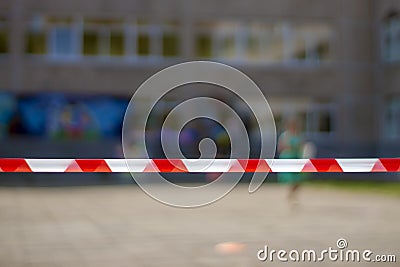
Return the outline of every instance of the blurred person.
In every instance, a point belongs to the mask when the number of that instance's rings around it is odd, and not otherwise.
[[[294,118],[290,118],[285,125],[285,129],[279,137],[278,140],[278,148],[279,158],[284,159],[295,159],[303,157],[303,148],[304,142],[300,134],[298,121]],[[297,204],[297,193],[300,186],[301,181],[304,179],[304,175],[301,173],[278,173],[278,181],[281,183],[289,184],[289,188],[288,199],[292,204]]]

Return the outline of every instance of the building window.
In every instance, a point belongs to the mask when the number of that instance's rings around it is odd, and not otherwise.
[[[212,58],[213,54],[213,40],[212,33],[213,25],[210,23],[199,23],[196,25],[195,44],[195,53],[196,57],[203,59],[206,58]]]
[[[122,20],[104,19],[85,19],[84,22],[83,40],[82,49],[82,54],[89,56],[121,56],[125,54],[125,36],[123,27],[124,25]]]
[[[201,58],[209,58],[234,60],[239,58],[240,51],[239,28],[239,24],[234,22],[201,22],[196,25],[195,44],[195,49],[196,57]]]
[[[249,61],[255,62],[259,61],[273,63],[282,61],[283,56],[282,33],[282,25],[278,23],[274,25],[270,24],[253,23],[248,25],[245,29],[244,37],[245,39],[245,48],[244,52],[245,54],[244,58]]]
[[[137,54],[140,56],[149,56],[151,53],[151,39],[149,35],[145,33],[139,33],[137,37]]]
[[[289,35],[286,42],[289,42],[288,60],[293,61],[303,61],[314,62],[325,61],[330,60],[331,56],[331,50],[330,46],[332,35],[332,31],[330,27],[326,25],[317,23],[301,25],[292,26],[289,30]]]
[[[54,28],[51,35],[52,45],[52,52],[53,54],[62,55],[69,55],[73,53],[73,51],[74,53],[72,39],[73,41],[73,33],[70,28],[66,27],[58,27]]]
[[[176,33],[164,33],[163,38],[163,56],[166,57],[173,57],[178,56],[179,52],[179,41],[178,37]]]
[[[306,135],[311,137],[316,136],[324,136],[333,134],[335,131],[335,123],[334,125],[335,117],[335,107],[331,104],[312,104],[308,110],[306,116]]]
[[[76,26],[75,28],[71,18],[48,18],[49,27],[49,45],[50,51],[49,51],[52,56],[57,56],[64,57],[73,56],[78,54],[78,36]]]
[[[26,38],[26,53],[31,54],[68,57],[73,56],[110,57],[148,58],[169,57],[176,57],[180,55],[179,23],[175,21],[159,24],[152,24],[145,20],[136,20],[128,22],[121,19],[98,18],[72,19],[39,16],[35,16],[31,21]],[[0,26],[0,50],[2,36]]]
[[[136,50],[134,53],[135,56],[144,57],[148,57],[153,54],[156,54],[155,47],[157,43],[158,35],[158,27],[154,25],[151,25],[149,21],[141,19],[138,19],[133,26],[135,29],[135,33],[134,37]]]
[[[239,25],[235,23],[231,22],[222,22],[214,26],[213,33],[213,55],[215,58],[226,59],[234,59],[238,58],[238,49],[239,45],[238,36],[238,31]]]
[[[179,23],[175,21],[174,21],[167,23],[163,24],[163,29],[162,44],[163,42],[162,53],[163,57],[176,57],[180,55],[180,48],[179,27]]]
[[[125,38],[125,37],[122,31],[114,31],[110,32],[110,55],[115,56],[120,56],[124,55],[125,49],[125,44],[124,46]]]
[[[78,32],[76,27],[71,18],[59,18],[53,17],[35,16],[29,25],[25,41],[26,41],[25,46],[26,53],[40,55],[47,54],[56,57],[69,57],[78,54]]]
[[[177,23],[173,22],[158,24],[153,24],[146,20],[138,20],[135,26],[137,34],[135,35],[133,39],[136,39],[136,55],[140,58],[148,58],[171,57],[175,57],[179,55],[179,47],[178,28]]]
[[[178,57],[180,53],[179,23],[175,21],[171,21],[158,24],[154,24],[147,20],[139,19],[134,22],[127,24],[127,41],[128,51],[127,55],[142,59],[151,58],[161,58]]]
[[[330,60],[331,56],[331,41],[333,33],[331,26],[316,22],[305,25],[292,25],[288,23],[270,23],[254,22],[248,23],[226,22],[204,22],[196,24],[195,48],[196,56],[200,58],[213,58],[225,60],[270,63],[286,61],[317,62]]]
[[[398,99],[392,99],[388,104],[386,107],[385,116],[385,126],[384,128],[386,137],[392,139],[400,138],[400,98],[396,98]]]
[[[87,29],[84,33],[83,38],[83,47],[82,45],[84,55],[95,55],[99,54],[99,40],[98,36],[95,32],[88,30]]]
[[[400,13],[393,11],[388,13],[388,14],[384,20],[383,27],[383,60],[390,62],[400,61]]]
[[[28,27],[28,32],[27,30],[25,41],[25,49],[26,53],[31,54],[40,54],[38,55],[46,54],[47,50],[47,40],[46,21],[44,17],[40,16],[35,16],[30,23]]]
[[[9,48],[9,37],[8,33],[7,22],[5,18],[0,18],[0,54],[4,54],[8,52]]]

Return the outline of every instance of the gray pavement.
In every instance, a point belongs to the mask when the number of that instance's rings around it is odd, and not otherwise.
[[[398,263],[359,263],[350,265],[365,266],[399,266],[400,256],[400,198],[369,194],[308,187],[302,189],[300,193],[300,204],[294,208],[286,200],[287,187],[265,183],[260,190],[253,194],[247,194],[247,184],[241,184],[226,197],[214,204],[199,209],[179,209],[166,206],[152,199],[135,186],[113,186],[50,188],[0,188],[0,267],[29,266],[97,266],[235,266],[274,266],[283,264],[276,260],[272,263],[257,261],[257,251],[267,245],[271,249],[299,250],[336,248],[337,238],[346,238],[349,249],[370,249],[376,254],[396,254]],[[243,250],[231,254],[218,252],[214,247],[221,242],[240,242],[243,246]],[[343,266],[347,264],[327,260],[323,263],[291,263],[292,266]]]

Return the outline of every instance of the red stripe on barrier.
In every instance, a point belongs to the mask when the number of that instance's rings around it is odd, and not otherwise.
[[[181,160],[177,159],[154,159],[153,162],[159,171],[160,172],[188,172],[187,168],[186,167]]]
[[[342,168],[340,166],[335,159],[310,159],[311,162],[315,168],[318,172],[343,172]]]
[[[400,158],[396,159],[397,158],[381,158],[379,160],[388,172],[396,172],[400,171]]]
[[[271,168],[270,167],[266,162],[265,160],[253,159],[239,159],[238,161],[246,172],[271,172]]]
[[[4,158],[5,159],[0,159],[0,168],[2,172],[32,172],[32,171],[27,163],[26,163],[25,159],[16,159],[12,158],[8,159]]]
[[[77,159],[76,162],[79,166],[82,171],[85,172],[111,172],[111,170],[107,164],[103,159],[93,159],[89,160],[83,159]]]

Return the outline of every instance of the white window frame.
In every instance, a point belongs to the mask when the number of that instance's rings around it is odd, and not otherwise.
[[[74,23],[68,24],[63,24],[55,23],[57,24],[52,24],[46,32],[47,37],[48,35],[47,41],[47,45],[48,49],[47,54],[50,58],[55,59],[63,59],[61,60],[76,59],[80,54],[80,50],[79,52],[80,44],[79,46],[80,40],[79,35],[79,31],[75,25],[72,24]],[[55,35],[57,30],[63,28],[71,31],[71,37],[70,44],[72,48],[71,52],[66,54],[60,53],[57,52],[56,45]]]
[[[211,58],[219,60],[235,62],[245,62],[250,64],[255,63],[270,63],[275,64],[279,62],[282,64],[288,63],[289,64],[318,64],[327,60],[321,59],[314,49],[313,45],[315,45],[315,37],[312,32],[296,32],[296,26],[289,22],[262,22],[260,23],[267,25],[279,25],[279,33],[266,31],[258,36],[257,40],[260,46],[260,60],[252,60],[247,58],[248,53],[245,49],[249,49],[246,42],[252,31],[251,26],[256,22],[245,22],[225,21],[231,23],[236,26],[232,29],[223,27],[219,28],[217,23],[224,23],[224,21],[216,21],[216,26],[209,29],[212,45]],[[276,35],[280,35],[282,42],[282,59],[279,61],[269,61],[267,57],[267,51],[268,43],[267,39],[269,34]],[[233,37],[235,44],[234,56],[228,58],[220,53],[223,40],[231,35]],[[305,59],[297,59],[294,54],[295,50],[295,40],[300,40],[304,45]],[[332,39],[330,36],[328,39],[329,46],[332,47]],[[204,31],[203,29],[197,29],[196,32],[200,33]],[[331,26],[327,25],[332,33],[333,35],[333,30]]]
[[[153,23],[154,24],[140,25],[134,20],[125,26],[125,43],[126,47],[125,50],[125,55],[129,58],[134,60],[145,61],[154,61],[158,62],[164,59],[171,59],[179,57],[163,57],[163,34],[167,32],[176,32],[179,36],[179,27]],[[141,34],[145,34],[149,36],[150,40],[150,50],[149,55],[139,55],[137,41],[138,43],[138,36]],[[182,49],[181,45],[177,48],[180,50]],[[180,54],[181,50],[177,53]]]
[[[319,64],[319,63],[328,61],[330,60],[324,60],[319,57],[315,52],[312,45],[316,37],[311,31],[301,32],[296,32],[296,26],[291,23],[284,22],[282,26],[283,53],[283,63],[296,64],[305,64],[303,63],[312,64]],[[304,59],[295,58],[295,39],[299,39],[304,45],[305,51],[305,55]],[[332,39],[332,35],[328,39],[330,50],[333,44]],[[331,31],[333,35],[333,30],[330,25]]]
[[[127,45],[126,47],[127,41],[127,29],[125,21],[119,24],[117,23],[114,25],[105,25],[93,23],[83,23],[82,21],[81,26],[80,42],[83,47],[83,39],[84,33],[86,29],[93,30],[98,35],[99,39],[99,55],[84,55],[84,54],[81,48],[81,56],[89,58],[109,59],[112,58],[123,58],[127,56]],[[124,37],[124,45],[125,45],[123,54],[118,56],[116,55],[111,55],[110,51],[111,47],[111,32],[114,30],[121,31]]]
[[[243,41],[240,35],[240,29],[241,25],[233,22],[234,26],[232,30],[230,27],[228,31],[224,31],[220,28],[218,27],[214,29],[210,29],[212,30],[212,57],[219,60],[230,61],[236,61],[240,59],[239,50],[243,45],[239,43]],[[233,37],[234,45],[234,53],[232,57],[226,57],[222,55],[218,55],[221,50],[221,47],[223,47],[223,43],[226,37],[227,38],[229,37]],[[230,21],[226,21],[229,22],[230,24]]]
[[[46,57],[52,60],[68,61],[72,59],[104,59],[111,60],[115,58],[120,59],[125,59],[130,61],[155,62],[161,62],[165,60],[173,60],[181,57],[183,45],[180,34],[180,24],[174,25],[158,23],[154,23],[142,25],[138,23],[138,19],[134,18],[123,19],[121,23],[107,24],[84,22],[83,16],[76,16],[72,18],[71,22],[61,22],[49,23],[45,22],[47,16],[38,15],[32,19],[31,26],[43,32],[46,37],[46,51],[44,55],[31,55],[34,56]],[[63,54],[57,52],[56,45],[56,33],[58,29],[70,29],[72,36],[71,38],[72,52]],[[95,55],[85,55],[83,52],[83,42],[85,30],[92,30],[99,37],[98,46],[99,53]],[[178,56],[164,56],[163,51],[163,39],[164,33],[176,33],[179,39]],[[120,31],[124,37],[124,53],[121,55],[110,55],[111,33],[114,30]],[[137,49],[138,36],[142,33],[149,36],[150,40],[149,55],[139,55]],[[0,28],[2,24],[0,21]]]

